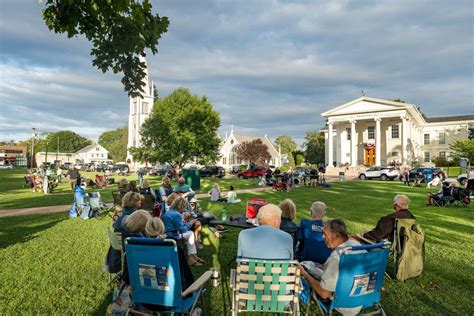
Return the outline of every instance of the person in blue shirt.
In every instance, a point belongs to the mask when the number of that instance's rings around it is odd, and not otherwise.
[[[271,204],[267,204],[259,209],[257,216],[259,227],[249,229],[241,231],[238,238],[238,242],[237,259],[245,258],[252,259],[285,260],[293,260],[293,241],[291,235],[279,229],[280,227],[282,210],[277,205]]]
[[[123,196],[122,201],[122,206],[123,208],[121,214],[113,224],[114,231],[122,231],[124,226],[124,221],[126,217],[130,215],[136,210],[140,208],[144,197],[140,194],[135,192],[128,192]]]
[[[178,184],[175,186],[173,191],[179,194],[184,197],[189,201],[195,196],[195,193],[188,184],[185,183],[185,179],[182,177],[178,179]]]
[[[199,265],[206,262],[197,256],[196,240],[194,232],[191,229],[197,221],[196,219],[189,220],[188,222],[185,222],[189,217],[191,213],[181,214],[186,209],[188,202],[182,197],[176,197],[163,217],[163,222],[165,226],[165,232],[168,237],[178,240],[181,239],[185,239],[187,248],[188,262],[190,266]]]

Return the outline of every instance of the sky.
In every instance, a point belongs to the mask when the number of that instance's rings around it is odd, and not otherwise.
[[[331,1],[247,0],[184,1],[178,0],[152,1],[153,11],[169,18],[170,27],[159,42],[157,56],[147,52],[149,73],[162,98],[181,86],[199,96],[206,95],[221,117],[220,133],[223,137],[233,127],[235,133],[274,137],[287,134],[301,144],[306,132],[318,130],[326,124],[320,113],[360,97],[363,89],[367,96],[391,100],[398,98],[417,105],[428,116],[474,114],[474,25],[474,5],[472,1],[357,0]],[[120,82],[122,75],[104,74],[92,66],[91,44],[81,36],[69,40],[65,35],[49,32],[40,14],[45,5],[35,0],[1,0],[0,5],[0,140],[22,140],[31,136],[33,126],[40,133],[69,129],[96,141],[102,132],[126,125],[128,121],[129,99]]]

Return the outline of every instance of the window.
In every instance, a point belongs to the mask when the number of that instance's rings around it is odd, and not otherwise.
[[[104,156],[104,154],[101,154],[102,159]]]
[[[430,143],[430,135],[428,134],[424,134],[424,145],[429,145]]]
[[[147,102],[143,102],[142,105],[142,109],[141,113],[143,114],[147,114],[148,112],[148,104]]]
[[[136,114],[137,112],[137,105],[136,101],[132,103],[134,104],[133,105],[132,114]]]
[[[398,151],[393,151],[391,154],[391,156],[395,157],[398,156]]]
[[[100,148],[98,147],[96,147],[96,151],[100,151]]]
[[[444,132],[440,132],[438,136],[439,138],[439,144],[442,145],[446,144],[446,133]]]
[[[430,162],[430,152],[424,152],[424,162]]]
[[[225,165],[227,161],[226,157],[223,157],[223,164]]]
[[[375,139],[375,127],[373,126],[369,126],[367,132],[368,130],[368,139]]]
[[[446,159],[446,152],[444,151],[440,151],[439,154],[439,158]]]
[[[351,140],[351,128],[346,128],[347,138],[347,140]]]
[[[397,124],[393,125],[392,124],[391,131],[391,135],[392,139],[398,139],[399,137],[399,125]]]

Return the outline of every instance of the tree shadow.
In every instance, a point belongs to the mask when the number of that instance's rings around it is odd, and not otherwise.
[[[67,219],[68,219],[68,215],[63,213],[53,213],[55,214],[19,216],[0,218],[0,249],[6,248],[12,245],[20,243],[24,243],[36,238],[36,234],[44,230],[46,230]]]

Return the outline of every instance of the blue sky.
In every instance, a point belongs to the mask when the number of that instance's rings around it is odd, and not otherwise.
[[[473,114],[474,42],[473,1],[383,1],[280,1],[274,0],[152,1],[153,11],[170,18],[170,28],[161,39],[157,55],[148,54],[149,72],[162,98],[178,87],[186,87],[199,96],[206,95],[220,114],[222,136],[233,126],[238,133],[275,137],[286,133],[301,143],[306,132],[323,128],[324,120],[319,113],[361,96],[361,89],[365,90],[368,96],[387,99],[399,98],[418,105],[427,116]],[[94,140],[104,131],[120,127],[127,123],[129,102],[120,82],[121,75],[104,74],[92,66],[89,43],[82,37],[67,39],[65,35],[50,33],[41,17],[42,4],[35,0],[26,1],[2,0],[0,4],[0,140],[23,139],[30,136],[32,126],[44,133],[68,128]]]

